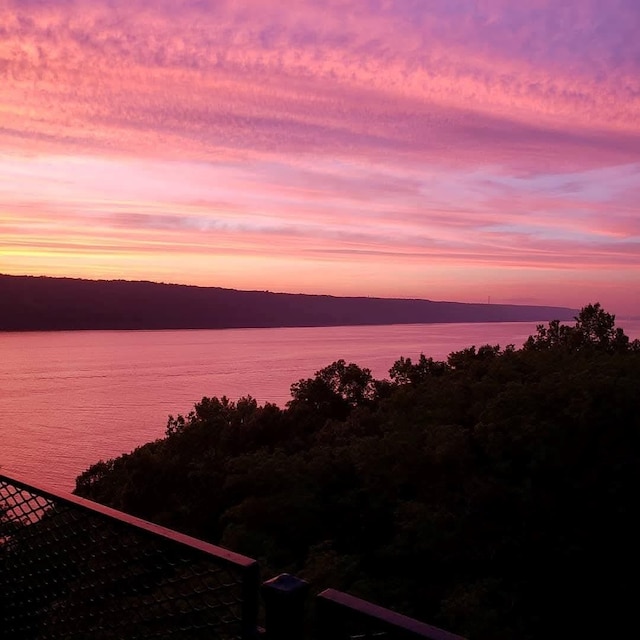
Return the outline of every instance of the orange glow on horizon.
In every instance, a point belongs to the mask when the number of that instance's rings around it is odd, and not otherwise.
[[[579,307],[595,299],[619,314],[640,315],[640,44],[634,29],[640,10],[635,0],[615,0],[615,12],[589,3],[569,2],[563,19],[548,19],[555,6],[526,0],[518,5],[434,2],[424,5],[300,2],[286,10],[259,0],[232,3],[186,0],[179,7],[145,0],[69,3],[25,3],[8,0],[2,6],[0,133],[0,273],[136,279],[275,291],[481,301],[523,301]]]

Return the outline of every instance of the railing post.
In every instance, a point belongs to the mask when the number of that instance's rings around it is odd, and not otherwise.
[[[304,607],[309,588],[309,584],[305,581],[289,574],[284,573],[263,583],[262,588],[262,595],[265,606],[265,634],[266,640],[302,640],[304,633]]]

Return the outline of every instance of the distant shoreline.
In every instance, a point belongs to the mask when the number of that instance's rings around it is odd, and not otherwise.
[[[155,330],[185,330],[360,326],[502,322],[543,322],[551,320],[573,320],[578,310],[564,307],[447,302],[416,299],[355,297],[278,293],[123,280],[86,280],[82,279],[0,275],[0,331]]]
[[[50,332],[159,332],[182,331],[231,331],[265,329],[292,329],[337,328],[370,327],[385,327],[419,325],[424,325],[483,324],[493,324],[546,323],[546,319],[534,319],[530,320],[469,320],[409,322],[377,323],[373,322],[353,324],[288,325],[256,326],[204,327],[179,327],[143,328],[81,328],[69,329],[65,328],[47,329],[4,329],[0,328],[0,333],[27,333]]]

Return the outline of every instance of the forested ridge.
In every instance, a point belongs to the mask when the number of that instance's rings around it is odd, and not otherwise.
[[[75,493],[260,559],[267,578],[285,570],[310,580],[316,591],[330,585],[476,640],[533,639],[564,637],[615,637],[634,626],[639,533],[637,507],[640,484],[640,340],[630,341],[598,303],[584,307],[571,326],[555,321],[540,326],[522,347],[486,345],[451,353],[447,360],[399,358],[385,380],[374,380],[368,370],[341,360],[292,385],[290,400],[285,408],[251,399],[203,398],[188,415],[169,416],[165,437],[112,460],[99,462],[78,477]]]
[[[205,329],[238,328],[370,325],[448,322],[486,322],[545,321],[555,318],[569,320],[576,310],[561,307],[499,304],[477,304],[424,300],[275,293],[267,291],[245,291],[215,287],[203,287],[140,281],[102,280],[0,275],[0,331]]]

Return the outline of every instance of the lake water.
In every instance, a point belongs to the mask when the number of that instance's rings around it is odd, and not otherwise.
[[[188,413],[203,396],[228,396],[231,400],[250,394],[260,402],[270,401],[282,406],[289,400],[289,385],[340,358],[371,369],[376,378],[388,377],[388,370],[400,356],[416,358],[422,353],[442,361],[451,352],[473,345],[494,344],[520,346],[535,329],[535,323],[475,323],[349,327],[164,331],[107,331],[0,333],[0,470],[54,489],[72,490],[77,475],[98,460],[111,458],[164,435],[168,414]],[[631,338],[640,337],[640,322],[619,323]]]

